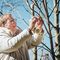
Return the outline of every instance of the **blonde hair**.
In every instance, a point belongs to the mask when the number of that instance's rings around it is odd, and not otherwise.
[[[10,16],[11,17],[13,16],[10,14],[5,14],[1,16],[0,17],[0,27],[1,27],[3,23],[4,26],[4,24]]]
[[[2,26],[3,22],[2,23],[3,20],[1,15],[0,18],[0,28]]]

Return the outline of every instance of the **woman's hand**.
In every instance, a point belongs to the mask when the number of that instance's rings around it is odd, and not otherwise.
[[[37,32],[44,32],[43,28],[42,27],[42,26],[44,22],[43,23],[42,17],[38,16],[37,17],[37,21],[36,22],[35,27],[37,30]]]
[[[34,32],[37,28],[40,32],[44,32],[43,28],[42,30],[43,21],[41,17],[40,16],[34,17],[36,16],[32,17],[32,20],[30,22],[29,29]]]
[[[34,28],[37,21],[37,17],[32,17],[32,21],[31,19],[29,27],[32,32]]]

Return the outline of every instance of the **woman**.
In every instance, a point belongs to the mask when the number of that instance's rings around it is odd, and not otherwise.
[[[0,58],[1,60],[29,60],[28,50],[29,48],[33,48],[35,45],[38,45],[39,43],[41,43],[41,40],[43,35],[43,32],[40,32],[40,34],[38,34],[37,33],[34,35],[34,33],[31,32],[34,30],[34,27],[35,27],[36,21],[38,19],[35,17],[32,18],[31,22],[30,22],[30,25],[29,28],[22,31],[21,29],[17,29],[16,23],[11,14],[5,14],[5,15],[1,16],[0,21],[1,21],[1,25],[0,25],[1,27],[0,27],[0,51],[1,53],[0,53]],[[40,30],[40,29],[39,29]],[[36,35],[36,36],[35,36]]]

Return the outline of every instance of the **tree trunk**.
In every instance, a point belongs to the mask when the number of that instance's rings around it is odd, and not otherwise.
[[[56,30],[55,28],[56,32],[56,38],[55,42],[57,46],[54,48],[58,49],[56,52],[56,54],[57,60],[60,60],[60,43],[59,30],[59,10],[58,12],[59,6],[59,0],[54,0],[54,4],[55,8],[54,10],[55,14],[54,13],[55,20],[55,24]]]

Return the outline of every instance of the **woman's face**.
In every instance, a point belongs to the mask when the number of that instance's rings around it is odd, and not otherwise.
[[[14,30],[16,29],[16,24],[15,20],[11,17],[9,17],[6,22],[5,27],[9,29]]]

